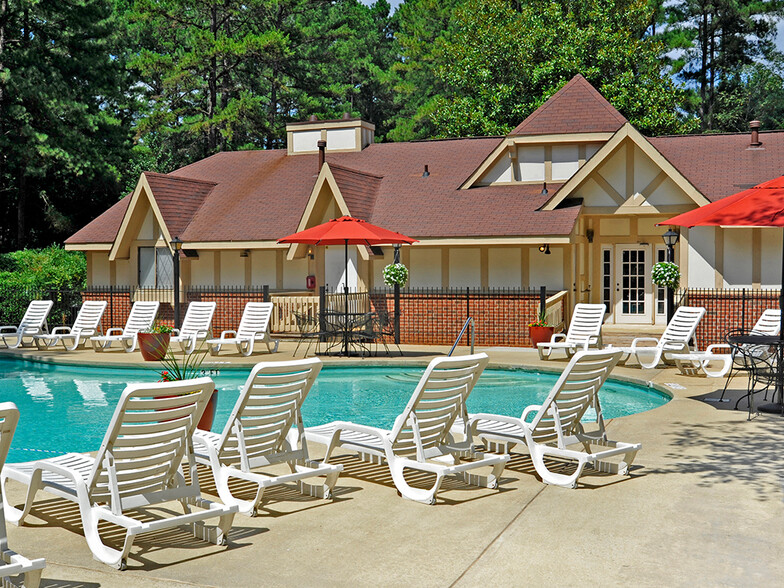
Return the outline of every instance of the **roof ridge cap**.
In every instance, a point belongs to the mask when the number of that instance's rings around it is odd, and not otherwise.
[[[327,161],[326,163],[329,165],[330,169],[335,168],[342,170],[367,176],[381,180],[385,177],[384,176],[375,174],[368,172],[348,167],[340,164]]]
[[[215,187],[219,183],[210,181],[187,177],[188,176],[182,176],[170,175],[175,172],[171,172],[167,174],[156,172],[145,171],[141,173],[146,176],[150,175],[155,177],[166,178],[164,179],[183,181],[203,184]]]

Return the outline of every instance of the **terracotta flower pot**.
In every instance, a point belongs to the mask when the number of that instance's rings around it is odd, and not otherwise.
[[[543,342],[549,342],[554,332],[554,327],[548,326],[529,326],[529,335],[532,342],[532,347],[536,348],[538,343]]]
[[[138,340],[139,346],[143,359],[147,361],[159,361],[164,358],[168,349],[171,337],[170,333],[138,333]]]
[[[197,428],[206,431],[210,431],[212,426],[215,415],[217,405],[218,391],[219,390],[215,389],[197,425]]]

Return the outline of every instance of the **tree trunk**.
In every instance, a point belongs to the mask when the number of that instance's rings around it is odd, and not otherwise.
[[[701,125],[704,131],[707,123],[706,116],[707,93],[708,45],[708,16],[707,12],[703,12],[702,19],[699,30],[701,59],[700,73],[699,78],[701,103],[699,108],[701,120]]]
[[[26,241],[25,228],[25,215],[27,184],[27,179],[23,170],[19,176],[17,200],[17,230],[16,249],[23,249]]]
[[[218,83],[217,76],[217,58],[213,55],[210,59],[210,67],[208,79],[208,117],[209,121],[208,134],[208,149],[210,154],[214,153],[217,146],[217,130],[214,123],[214,118],[216,114],[217,106]],[[213,36],[213,40],[217,42],[218,31],[217,12],[217,6],[211,6],[211,18],[210,29]]]

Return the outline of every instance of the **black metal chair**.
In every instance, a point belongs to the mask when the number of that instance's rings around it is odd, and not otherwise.
[[[747,399],[750,415],[754,410],[754,395],[764,391],[767,400],[767,392],[771,385],[775,386],[777,374],[776,352],[767,345],[743,344],[729,343],[732,350],[733,368],[736,372],[747,372],[748,378],[747,393],[737,400],[735,407],[736,410],[743,399]]]
[[[397,347],[400,356],[403,356],[402,350],[395,339],[394,319],[394,315],[390,313],[385,309],[379,309],[373,315],[372,329],[373,331],[373,339],[376,345],[376,356],[378,356],[378,343],[381,342],[385,349],[386,356],[389,356],[389,348],[386,339],[391,337],[392,341]]]
[[[732,363],[726,379],[721,395],[718,402],[723,402],[729,384],[732,378],[741,373],[747,374],[749,378],[749,391],[751,388],[751,381],[753,378],[751,372],[755,364],[754,358],[757,357],[767,358],[775,353],[767,346],[762,345],[738,344],[730,341],[735,337],[760,334],[753,330],[735,329],[728,331],[725,335],[725,342],[730,351],[732,358]]]

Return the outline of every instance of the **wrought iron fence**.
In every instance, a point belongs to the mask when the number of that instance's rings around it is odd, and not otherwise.
[[[711,344],[724,342],[726,332],[737,329],[750,329],[765,309],[772,308],[779,308],[781,291],[777,289],[703,289],[689,288],[679,292],[680,305],[706,307],[706,314],[698,327],[696,335],[698,344],[701,348]]]

